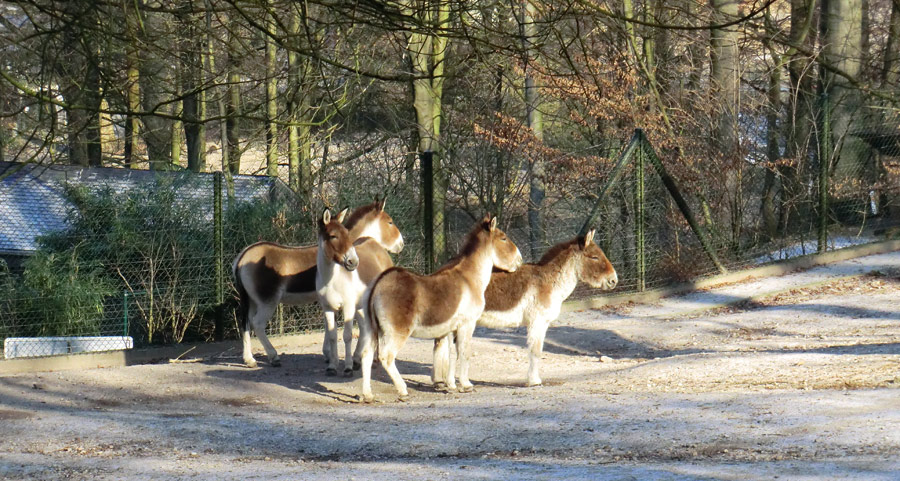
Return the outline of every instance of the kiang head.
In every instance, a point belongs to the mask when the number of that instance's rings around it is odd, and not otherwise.
[[[576,240],[580,255],[580,262],[578,268],[578,277],[580,281],[584,282],[592,287],[607,290],[612,289],[617,285],[618,281],[617,273],[601,248],[594,242],[595,230],[591,229],[584,237],[579,236]]]
[[[333,262],[341,265],[349,271],[353,271],[359,266],[359,259],[348,230],[341,224],[349,208],[343,209],[336,217],[332,217],[330,210],[326,208],[318,222],[318,247],[325,257]]]
[[[379,236],[378,240],[381,245],[391,253],[400,253],[404,247],[404,241],[401,233],[395,224],[391,216],[385,211],[386,197],[379,200],[376,197],[375,206],[375,220],[379,229]]]
[[[522,265],[523,261],[522,255],[518,248],[505,232],[497,227],[497,218],[487,213],[481,221],[481,227],[485,233],[489,236],[492,249],[492,258],[494,267],[506,271],[512,272]]]
[[[347,222],[347,228],[352,230],[357,226],[361,226],[358,237],[370,237],[374,239],[383,247],[391,253],[400,253],[404,247],[403,237],[390,215],[385,211],[386,197],[380,199],[376,198],[374,202],[358,209],[351,215]]]

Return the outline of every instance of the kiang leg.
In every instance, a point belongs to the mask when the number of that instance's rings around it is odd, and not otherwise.
[[[374,401],[374,397],[371,386],[371,375],[375,352],[376,342],[371,328],[364,318],[358,323],[360,331],[360,335],[357,345],[357,352],[359,350],[362,375],[362,401],[369,403]]]
[[[357,325],[360,332],[360,340],[358,340],[356,349],[354,350],[353,359],[353,370],[359,370],[361,366],[362,350],[363,345],[362,342],[363,329],[364,329],[363,323],[367,322],[364,315],[364,311],[361,309],[357,309],[355,316],[356,325]]]
[[[251,309],[251,311],[250,322],[254,332],[263,346],[270,364],[277,367],[281,365],[280,357],[268,339],[266,333],[266,325],[273,314],[277,305],[273,304],[257,304],[255,309]]]
[[[324,311],[326,322],[325,331],[325,343],[327,346],[327,355],[328,366],[326,370],[327,375],[332,376],[337,374],[338,355],[337,348],[337,332],[335,320],[335,311],[328,309],[323,309]]]
[[[354,365],[354,353],[352,349],[354,316],[356,315],[355,303],[348,303],[344,306],[343,313],[344,324],[343,327],[343,338],[345,349],[344,376],[348,377],[352,376]]]
[[[549,322],[544,320],[537,320],[531,324],[528,330],[527,343],[530,357],[527,386],[536,386],[542,383],[539,373],[540,364],[544,342],[547,330],[549,326]]]
[[[474,387],[470,381],[468,375],[469,364],[468,359],[471,349],[471,341],[474,333],[475,325],[475,321],[460,326],[456,333],[456,342],[457,354],[459,365],[459,376],[460,392],[470,392],[474,390]],[[452,371],[449,377],[453,377]]]
[[[452,375],[449,369],[451,361],[451,354],[450,350],[451,338],[451,334],[445,336],[434,340],[433,357],[433,365],[432,380],[434,388],[440,390],[446,389],[448,385],[448,380]]]
[[[379,359],[390,377],[396,388],[401,401],[405,401],[409,396],[406,384],[399,372],[395,363],[397,354],[402,347],[408,337],[392,331],[388,329],[387,331],[382,331],[379,336],[379,342],[378,351]]]

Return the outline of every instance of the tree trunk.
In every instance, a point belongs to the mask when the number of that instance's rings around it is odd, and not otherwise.
[[[170,170],[172,163],[172,121],[168,118],[153,114],[160,113],[171,116],[171,97],[165,92],[171,83],[169,63],[149,48],[139,48],[139,60],[140,90],[143,94],[141,101],[143,109],[147,114],[143,118],[144,130],[143,128],[144,140],[147,147],[149,165],[151,170]],[[138,21],[143,24],[143,28],[139,29],[137,34],[139,42],[150,45],[157,39],[157,35],[162,31],[165,19],[160,13],[144,9],[141,1],[137,14],[139,15]]]
[[[814,51],[817,38],[813,21],[815,17],[815,0],[791,0],[791,20],[789,36],[791,44],[800,47],[789,52],[787,61],[789,80],[789,90],[787,112],[785,158],[789,159],[790,163],[777,167],[782,181],[782,200],[779,205],[778,217],[779,231],[785,232],[796,216],[801,218],[800,209],[807,205],[804,198],[803,179],[811,173],[808,163],[810,150],[813,146],[812,139],[815,111],[815,75],[811,67],[813,60],[806,52]]]
[[[139,11],[133,8],[135,3],[127,0],[123,0],[123,7],[128,43],[125,48],[126,72],[125,100],[127,107],[127,112],[125,116],[124,135],[124,165],[128,168],[136,168],[139,144],[140,126],[140,120],[137,114],[141,111],[140,75],[139,70],[140,60],[138,50],[137,30],[139,26]]]
[[[778,225],[775,202],[777,194],[776,170],[781,157],[780,153],[781,130],[779,126],[779,118],[782,106],[781,93],[783,58],[775,49],[773,41],[778,32],[770,12],[767,8],[765,15],[766,34],[763,43],[772,61],[769,73],[767,95],[768,105],[766,113],[766,152],[768,164],[766,168],[761,203],[762,231],[766,240],[773,240],[777,235]]]
[[[267,120],[266,137],[266,175],[274,177],[278,176],[278,129],[276,121],[278,111],[277,94],[277,51],[274,39],[275,31],[275,24],[272,0],[268,0],[267,5],[268,9],[267,24],[267,30],[265,34],[266,98],[266,116]]]
[[[66,111],[69,159],[70,163],[85,166],[101,166],[102,152],[100,129],[100,110],[101,102],[99,60],[93,36],[97,21],[95,11],[84,11],[85,6],[76,2],[69,2],[65,4],[63,13],[66,17],[62,38],[65,47],[57,65],[62,93],[67,106]]]
[[[766,150],[768,165],[765,171],[765,176],[761,207],[761,214],[763,222],[763,231],[768,241],[776,238],[778,227],[775,204],[775,199],[777,194],[775,169],[780,158],[780,132],[778,126],[778,119],[781,108],[781,59],[767,39],[767,47],[771,53],[773,62],[769,75],[769,82],[767,94],[769,104],[766,116]]]
[[[867,144],[861,139],[852,135],[853,128],[863,117],[861,94],[853,83],[859,80],[862,66],[862,0],[824,0],[821,21],[824,63],[821,78],[823,85],[822,91],[827,93],[831,116],[831,135],[835,155],[828,152],[823,153],[823,160],[833,159],[831,166],[831,182],[839,191],[831,204],[841,220],[855,221],[864,214],[868,203],[868,190],[875,179],[874,159]],[[840,192],[842,186],[847,186],[846,190]]]
[[[716,126],[715,140],[726,155],[734,155],[737,145],[737,120],[740,73],[739,69],[738,34],[734,26],[723,28],[715,28],[711,30],[711,44],[710,57],[711,79],[714,97],[719,99],[720,105],[720,111]],[[711,4],[714,10],[713,23],[722,24],[735,19],[738,15],[738,0],[711,0]]]
[[[891,16],[883,61],[882,74],[882,87],[893,90],[896,92],[900,91],[900,0],[892,0]]]
[[[239,174],[241,162],[240,135],[240,118],[242,114],[239,70],[240,66],[238,49],[239,45],[235,30],[239,27],[235,19],[230,19],[229,23],[228,54],[227,61],[225,108],[225,131],[226,141],[223,145],[228,164],[228,170],[233,174]]]
[[[311,133],[309,113],[309,98],[312,85],[310,78],[312,72],[311,61],[307,58],[301,58],[297,51],[301,46],[298,41],[288,54],[290,92],[288,109],[290,114],[291,124],[289,128],[289,185],[307,204],[310,200],[311,188]],[[308,20],[305,3],[295,10],[291,20],[291,34],[293,38],[299,39],[303,27]]]
[[[537,54],[534,44],[537,39],[537,29],[535,21],[537,12],[533,3],[529,0],[523,0],[521,8],[522,16],[520,31],[523,47],[523,60],[525,77],[524,82],[524,92],[527,120],[527,124],[532,133],[539,142],[543,142],[543,119],[541,109],[540,91],[535,80],[532,66]],[[534,153],[530,174],[528,214],[529,228],[529,246],[532,259],[540,258],[546,239],[541,210],[546,190],[544,182],[544,163],[539,153]]]
[[[729,194],[732,248],[739,247],[743,221],[743,190],[743,165],[739,150],[738,121],[740,82],[738,39],[737,27],[731,26],[722,28],[712,28],[710,34],[710,63],[713,98],[719,99],[719,111],[714,128],[714,142],[721,153],[726,171],[726,189]],[[710,0],[714,12],[712,18],[714,24],[724,24],[738,17],[738,0]]]
[[[407,51],[412,67],[413,101],[417,123],[418,149],[419,153],[431,151],[433,155],[434,188],[432,217],[434,228],[434,254],[438,264],[444,260],[447,254],[446,235],[448,227],[445,222],[446,196],[449,185],[449,173],[444,167],[439,140],[442,114],[442,103],[444,62],[447,54],[448,42],[447,37],[413,30],[407,37]],[[418,11],[408,8],[406,13],[411,16],[415,15],[426,25],[442,28],[449,22],[449,6],[442,0],[438,0],[432,8],[428,3],[423,10]]]
[[[193,172],[200,172],[205,170],[205,166],[201,159],[203,152],[201,132],[201,100],[200,92],[202,77],[203,62],[202,45],[202,36],[195,23],[191,13],[193,0],[184,0],[179,17],[182,35],[180,40],[181,68],[183,98],[182,103],[182,120],[187,151],[187,169]]]

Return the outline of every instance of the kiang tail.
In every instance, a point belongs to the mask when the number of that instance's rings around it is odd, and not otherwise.
[[[373,303],[375,291],[383,277],[395,268],[391,268],[384,271],[374,280],[365,293],[365,316],[369,323],[372,334],[372,341],[376,359],[377,359],[380,345],[382,341],[382,333],[380,321]]]
[[[243,284],[239,265],[240,257],[237,258],[233,266],[234,284],[237,291],[239,304],[238,309],[239,325],[242,333],[249,331],[249,295],[247,290]]]

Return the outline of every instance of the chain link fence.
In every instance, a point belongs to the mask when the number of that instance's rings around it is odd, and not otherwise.
[[[279,180],[262,177],[177,173],[12,164],[0,164],[0,207],[4,220],[0,233],[0,332],[8,358],[237,338],[236,302],[230,263],[245,246],[261,240],[304,246],[315,243],[315,220],[324,208],[357,207],[387,195],[386,209],[404,234],[406,247],[394,262],[421,273],[429,270],[427,232],[446,232],[448,258],[484,208],[468,199],[449,197],[445,226],[425,224],[419,165],[402,154],[375,152],[322,167],[307,194],[300,197]],[[579,176],[581,184],[549,183],[541,212],[544,235],[533,247],[525,202],[509,203],[500,224],[533,262],[553,244],[570,239],[585,227],[597,229],[596,239],[620,273],[620,292],[640,291],[717,273],[894,236],[900,221],[900,131],[881,125],[849,131],[834,146],[818,141],[801,163],[768,158],[752,145],[732,168],[693,177],[680,170],[642,134],[591,162],[591,175]],[[281,307],[269,324],[270,334],[288,334],[321,329],[322,317],[317,305]],[[602,295],[581,286],[574,297]]]

